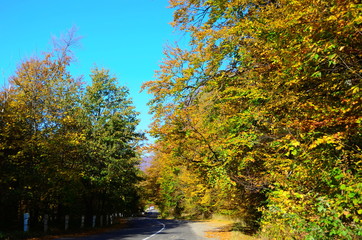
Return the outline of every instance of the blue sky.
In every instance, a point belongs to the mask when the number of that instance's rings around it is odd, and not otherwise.
[[[52,46],[52,37],[58,37],[74,26],[78,29],[78,35],[83,37],[78,48],[73,50],[77,61],[72,64],[71,73],[75,76],[84,75],[84,80],[89,81],[90,70],[95,66],[108,69],[117,77],[121,85],[127,86],[130,90],[130,94],[137,109],[141,114],[140,130],[146,130],[151,121],[151,117],[148,113],[147,103],[151,97],[145,92],[139,93],[142,82],[154,79],[154,71],[158,69],[163,57],[163,48],[168,44],[180,40],[180,37],[169,24],[172,20],[172,9],[167,8],[168,0],[105,0],[101,1],[89,0],[64,0],[60,1],[48,0],[0,0],[0,50],[1,54],[0,63],[0,80],[1,88],[6,85],[8,79],[14,72],[18,64],[24,59],[41,54],[42,52],[50,50]]]

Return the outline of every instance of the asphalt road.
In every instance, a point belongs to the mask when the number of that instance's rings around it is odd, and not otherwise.
[[[195,232],[188,221],[172,220],[166,220],[160,219],[148,218],[142,217],[144,218],[136,218],[130,219],[129,226],[128,228],[121,229],[90,236],[74,238],[60,238],[57,240],[81,240],[85,239],[96,240],[116,240],[120,239],[131,240],[196,240],[203,240],[208,239],[201,236],[203,235],[202,231],[197,231],[198,233]]]

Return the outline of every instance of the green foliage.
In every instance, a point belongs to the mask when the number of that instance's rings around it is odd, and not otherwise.
[[[117,200],[117,205],[123,211],[129,210],[137,208],[137,190],[134,185],[140,180],[138,170],[137,152],[138,142],[144,138],[142,134],[136,132],[136,127],[138,123],[137,116],[131,101],[128,97],[128,90],[124,87],[117,87],[116,78],[112,78],[107,70],[100,70],[96,68],[92,72],[92,85],[88,86],[82,100],[82,113],[83,131],[85,138],[84,144],[82,147],[84,151],[84,162],[82,172],[82,182],[94,193],[88,198],[89,202],[88,205],[100,204],[105,208],[113,208],[107,202]],[[112,211],[112,209],[102,209],[102,211]]]

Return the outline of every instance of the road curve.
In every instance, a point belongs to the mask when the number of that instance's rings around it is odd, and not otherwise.
[[[59,238],[56,240],[81,240],[85,239],[94,240],[116,240],[120,239],[131,240],[194,240],[203,240],[208,239],[203,237],[200,233],[196,234],[189,225],[188,221],[172,220],[157,219],[151,218],[133,218],[129,220],[129,227],[123,229],[115,230],[95,235],[88,236],[84,237],[70,238],[70,237]]]

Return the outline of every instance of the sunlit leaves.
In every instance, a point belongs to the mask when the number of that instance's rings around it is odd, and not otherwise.
[[[204,178],[204,183],[209,187],[218,188],[217,182],[224,178],[241,196],[247,196],[243,200],[263,213],[263,228],[270,237],[282,236],[286,238],[325,238],[338,236],[348,239],[353,232],[360,235],[359,218],[353,198],[360,189],[354,185],[352,194],[346,193],[347,186],[360,181],[361,159],[361,123],[360,119],[361,105],[361,26],[360,22],[361,6],[354,1],[241,1],[222,1],[218,0],[200,1],[170,1],[175,10],[173,25],[190,34],[190,46],[187,51],[176,48],[168,50],[156,80],[145,85],[154,96],[152,104],[156,120],[152,132],[160,137],[157,146],[166,146],[170,150],[165,154],[177,166],[183,166]],[[317,216],[328,202],[329,206],[323,217]],[[263,207],[263,195],[267,191],[268,205]],[[221,190],[228,194],[226,184]],[[216,211],[222,211],[223,206],[219,205]],[[257,219],[258,210],[252,215]]]

